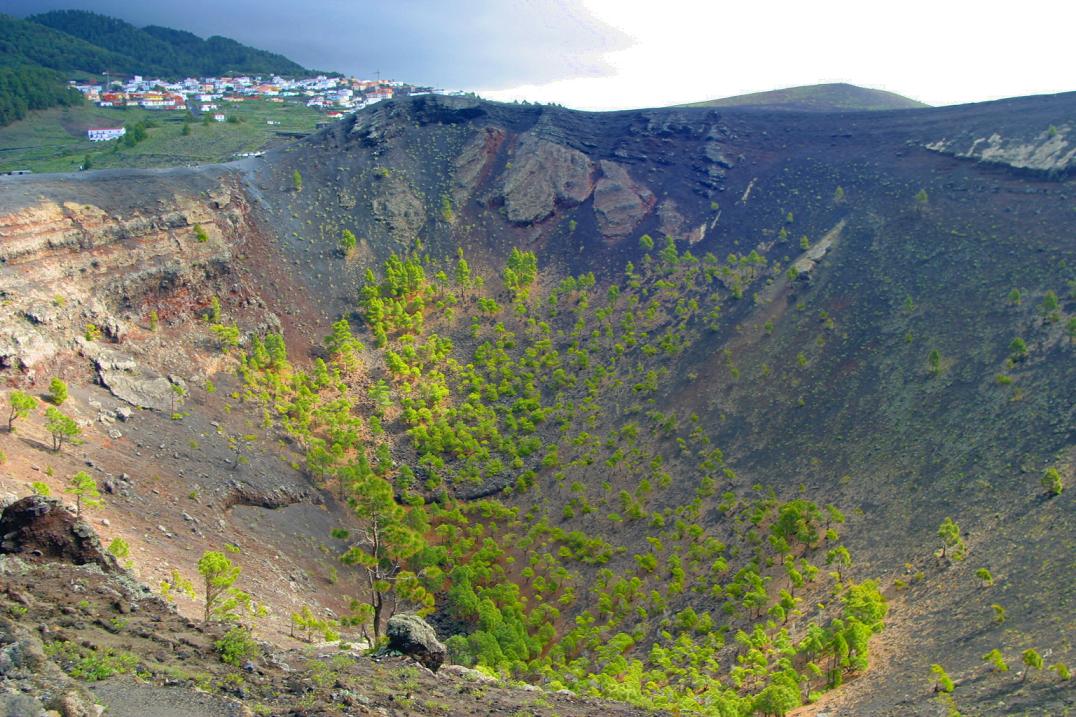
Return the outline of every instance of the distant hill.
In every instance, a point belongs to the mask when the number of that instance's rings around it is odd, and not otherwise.
[[[844,83],[833,83],[795,87],[704,101],[685,105],[689,107],[761,107],[799,111],[870,111],[929,107],[928,105],[892,92],[866,88]]]
[[[109,50],[61,31],[30,21],[0,14],[0,66],[10,66],[27,65],[47,68],[68,73],[78,71],[96,74],[108,70],[119,73],[137,71],[135,59]]]
[[[216,36],[203,39],[191,33],[157,26],[140,29],[122,20],[86,11],[66,10],[43,13],[26,18],[28,22],[55,30],[126,59],[122,64],[126,71],[136,71],[142,74],[169,77],[219,75],[233,73],[296,75],[308,74],[313,72],[281,55],[249,47],[228,38]],[[75,65],[63,66],[48,65],[60,70],[89,69]],[[125,71],[110,67],[114,71]]]

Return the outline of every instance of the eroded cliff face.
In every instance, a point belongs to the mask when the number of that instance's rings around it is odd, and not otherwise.
[[[74,201],[45,178],[20,183],[0,204],[0,291],[5,299],[0,307],[0,366],[32,372],[65,352],[87,350],[79,338],[99,330],[104,340],[118,343],[152,332],[151,312],[163,323],[186,319],[218,292],[249,293],[232,280],[236,248],[257,229],[251,224],[250,207],[235,178],[223,174],[203,192],[178,180],[167,192],[158,186],[146,191],[144,183],[135,178],[110,181],[107,191],[87,191],[83,201]],[[124,200],[136,199],[141,193],[147,201],[141,206],[126,205]]]
[[[995,131],[990,133],[964,132],[956,136],[943,138],[926,144],[926,149],[959,158],[1052,174],[1064,173],[1076,166],[1076,143],[1069,139],[1074,129],[1070,123],[1059,126],[1052,125],[1035,134],[1001,132]]]

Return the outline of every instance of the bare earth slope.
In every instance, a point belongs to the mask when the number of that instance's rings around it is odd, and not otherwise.
[[[329,530],[350,520],[329,489],[317,488],[296,463],[287,437],[267,428],[261,406],[248,399],[203,316],[219,296],[224,317],[246,336],[282,330],[295,365],[310,365],[333,320],[354,313],[364,272],[396,253],[417,252],[453,259],[461,246],[476,268],[498,273],[513,246],[537,253],[542,293],[570,274],[593,272],[600,288],[622,279],[627,262],[649,262],[639,236],[672,237],[681,253],[760,257],[761,267],[714,284],[723,297],[719,321],[666,363],[667,375],[652,404],[685,417],[695,413],[737,476],[728,487],[742,494],[754,483],[840,505],[848,517],[842,537],[856,557],[855,573],[881,580],[891,609],[869,669],[803,714],[936,715],[930,664],[941,662],[957,682],[957,705],[979,714],[1059,714],[1074,707],[1069,685],[1040,670],[1023,679],[991,672],[981,656],[998,647],[1018,673],[1021,651],[1035,646],[1049,664],[1073,661],[1073,466],[1076,461],[1076,364],[1070,324],[1076,312],[1076,237],[1072,222],[1076,141],[1076,93],[949,108],[839,113],[693,108],[594,114],[430,96],[379,104],[259,161],[190,170],[0,178],[0,363],[6,384],[43,395],[50,376],[63,375],[73,386],[67,410],[82,422],[86,444],[51,454],[40,411],[0,441],[7,458],[0,488],[21,496],[36,479],[59,491],[66,476],[86,467],[108,491],[101,532],[130,539],[138,577],[154,585],[175,567],[189,574],[198,553],[227,541],[239,544],[249,589],[275,608],[266,637],[288,644],[285,614],[308,602],[341,613],[360,586],[354,577],[330,578]],[[964,561],[938,560],[938,526],[946,516],[958,521],[970,553]],[[565,517],[566,526],[645,545],[645,533]],[[669,504],[690,502],[698,477],[686,472],[673,475]],[[1049,498],[1038,482],[1047,467],[1057,467],[1068,489]],[[395,460],[413,462],[416,453],[403,433],[392,434]],[[188,386],[182,420],[173,420],[172,384]],[[577,475],[590,489],[607,476],[583,467]],[[730,520],[715,510],[702,518],[717,532]],[[630,398],[617,393],[602,409],[614,416]],[[504,499],[526,511],[539,499],[522,494]],[[339,242],[345,228],[357,237],[346,258]],[[100,341],[84,338],[90,323],[106,332]],[[517,477],[476,489],[493,495]],[[981,566],[993,573],[992,587],[975,576]],[[1005,622],[996,622],[992,604],[1006,608]]]

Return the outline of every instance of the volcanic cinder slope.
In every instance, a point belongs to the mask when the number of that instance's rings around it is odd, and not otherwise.
[[[43,392],[50,376],[61,375],[73,384],[70,410],[83,421],[85,444],[49,455],[39,418],[0,440],[7,457],[3,488],[21,494],[46,464],[63,477],[88,464],[110,488],[102,532],[129,535],[139,576],[151,584],[226,540],[241,545],[250,590],[282,614],[308,602],[341,611],[362,586],[354,576],[329,585],[328,530],[350,519],[329,490],[314,484],[255,402],[229,403],[242,388],[201,317],[215,295],[244,336],[282,331],[294,366],[309,366],[337,317],[352,317],[357,336],[372,347],[356,312],[364,274],[397,253],[452,260],[461,246],[474,267],[497,277],[513,247],[537,253],[542,298],[565,277],[593,272],[598,296],[623,279],[626,265],[650,266],[639,237],[672,238],[678,251],[740,267],[713,282],[721,312],[651,369],[662,379],[646,404],[685,423],[693,419],[722,450],[730,481],[718,488],[744,497],[759,483],[785,500],[800,496],[840,506],[847,518],[841,537],[853,555],[856,579],[878,579],[890,604],[884,632],[875,637],[869,668],[811,708],[836,714],[937,714],[930,664],[940,662],[957,681],[956,704],[978,714],[1059,714],[1074,707],[1070,684],[1035,672],[1025,680],[993,673],[981,656],[998,647],[1018,672],[1020,651],[1036,647],[1049,664],[1073,661],[1073,490],[1048,498],[1039,477],[1052,466],[1071,487],[1076,453],[1076,355],[1069,325],[1076,311],[1076,232],[1073,221],[1076,166],[1076,93],[945,108],[839,113],[690,108],[595,114],[431,96],[380,104],[262,159],[208,168],[0,178],[0,361],[7,384]],[[569,494],[543,472],[544,494],[501,492],[520,476],[512,471],[450,486],[463,500],[493,495],[523,510],[563,506]],[[565,524],[626,547],[608,566],[630,575],[632,554],[648,549],[643,525],[608,525],[563,513]],[[671,477],[663,508],[691,503],[700,479],[672,447],[653,449],[667,457]],[[641,477],[580,465],[572,475],[587,496],[633,487]],[[969,553],[965,560],[938,559],[938,527],[947,516],[958,521]],[[614,431],[636,398],[626,386],[603,397],[596,424]],[[403,425],[386,426],[396,462],[417,464],[418,456]],[[717,536],[732,530],[731,513],[707,507],[698,522]],[[719,600],[688,592],[669,609],[717,610]],[[189,386],[183,421],[172,421],[171,385]],[[369,384],[385,374],[373,351],[363,361]],[[358,238],[346,257],[338,244],[345,228]],[[580,566],[580,586],[592,586],[597,572]],[[100,341],[83,337],[91,322],[107,333]],[[492,283],[490,293],[510,305],[507,290]],[[975,574],[982,566],[994,575],[989,588]],[[1007,608],[1005,623],[995,622],[993,604]],[[142,407],[123,422],[118,407]]]

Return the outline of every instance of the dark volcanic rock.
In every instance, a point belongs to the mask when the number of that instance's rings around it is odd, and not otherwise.
[[[602,175],[596,184],[593,196],[593,205],[599,231],[605,238],[622,238],[631,233],[651,210],[655,202],[655,196],[649,189],[634,181],[623,166],[614,162],[602,160],[599,164]]]
[[[409,656],[432,671],[437,671],[444,661],[446,653],[446,646],[439,641],[433,628],[420,617],[413,614],[398,614],[389,619],[387,631],[389,640],[388,649],[397,651]]]
[[[453,178],[452,195],[454,206],[461,207],[470,199],[478,185],[488,171],[492,160],[506,137],[506,131],[497,127],[486,127],[480,129],[464,147],[453,162]]]
[[[543,221],[552,214],[557,206],[571,207],[580,204],[589,197],[594,188],[593,165],[585,154],[577,150],[528,134],[522,137],[516,150],[512,163],[503,176],[501,192],[508,220],[514,224],[525,225]]]
[[[115,558],[103,550],[97,535],[90,526],[67,511],[59,501],[38,496],[28,496],[7,507],[0,516],[0,553],[17,554],[23,559],[42,561],[63,561],[80,565],[94,563],[109,571],[120,570]]]

